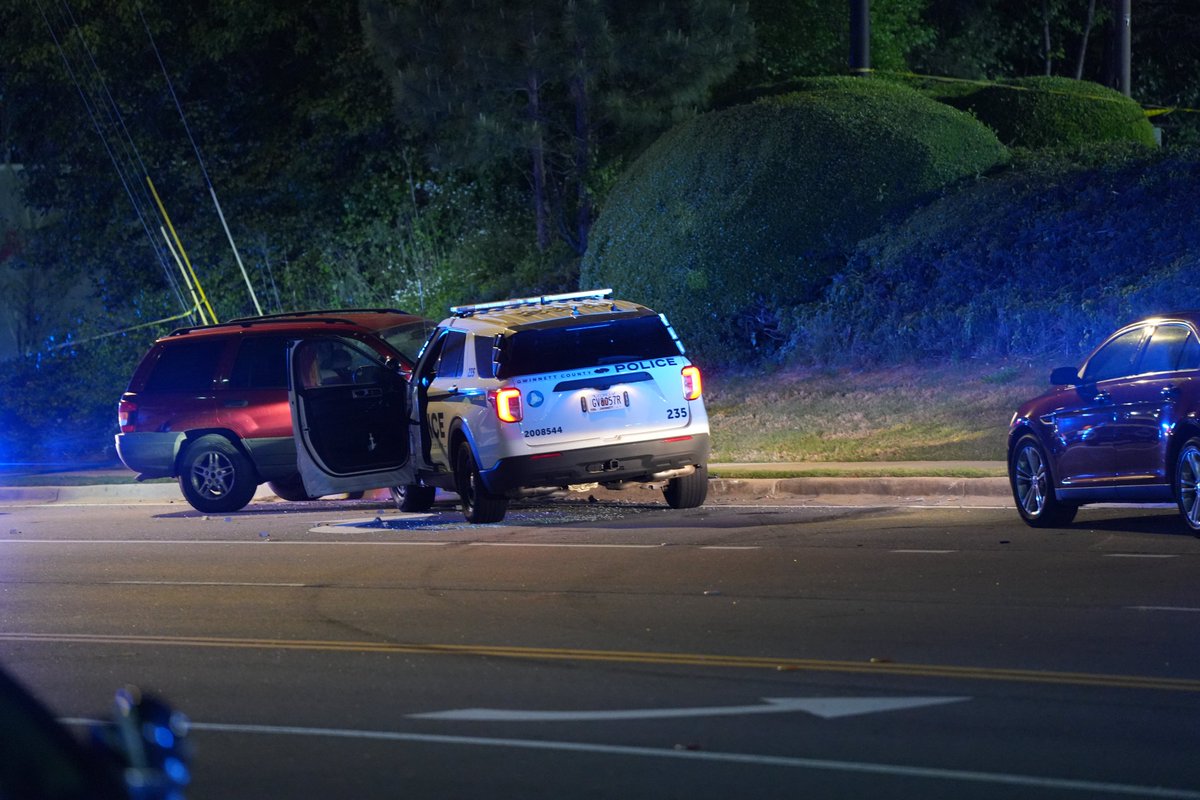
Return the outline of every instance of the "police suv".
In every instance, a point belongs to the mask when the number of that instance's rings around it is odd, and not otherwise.
[[[710,443],[700,372],[687,358],[682,343],[664,317],[643,306],[611,298],[611,289],[500,301],[452,308],[452,317],[442,321],[426,343],[413,374],[409,406],[414,428],[413,454],[418,481],[405,487],[404,510],[428,510],[436,487],[458,492],[467,521],[478,523],[501,521],[511,498],[587,484],[618,488],[662,482],[665,499],[674,508],[698,507],[705,501]]]

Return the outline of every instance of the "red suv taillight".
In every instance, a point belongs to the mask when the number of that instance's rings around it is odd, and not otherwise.
[[[137,420],[137,405],[131,401],[123,399],[119,401],[118,412],[118,420],[121,433],[130,433],[135,432]]]
[[[523,411],[520,389],[510,387],[489,391],[488,396],[494,407],[498,419],[507,423],[520,422],[523,418]]]
[[[702,383],[700,371],[696,366],[686,366],[682,371],[683,390],[685,399],[689,401],[699,399],[702,393]]]

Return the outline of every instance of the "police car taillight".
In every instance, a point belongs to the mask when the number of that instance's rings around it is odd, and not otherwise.
[[[136,431],[136,418],[137,406],[133,402],[126,400],[120,400],[118,408],[118,420],[121,433],[131,433]]]
[[[702,393],[702,383],[700,371],[696,366],[688,366],[682,369],[683,392],[686,400],[695,400],[700,398]]]
[[[520,422],[523,418],[523,411],[520,390],[512,387],[489,391],[488,396],[495,409],[497,418],[503,422],[510,423]]]

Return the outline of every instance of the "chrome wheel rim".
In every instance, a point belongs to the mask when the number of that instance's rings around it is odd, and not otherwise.
[[[1026,445],[1019,451],[1015,465],[1015,486],[1018,500],[1024,513],[1032,518],[1039,516],[1045,509],[1047,487],[1047,474],[1045,464],[1040,452],[1036,446]]]
[[[199,494],[205,497],[214,499],[226,496],[231,491],[235,476],[235,472],[232,462],[224,455],[213,450],[202,455],[194,464],[192,470],[192,485]]]
[[[1200,492],[1197,485],[1200,478],[1200,450],[1194,447],[1187,447],[1181,456],[1179,466],[1178,484],[1179,504],[1189,526],[1195,529],[1200,529]]]

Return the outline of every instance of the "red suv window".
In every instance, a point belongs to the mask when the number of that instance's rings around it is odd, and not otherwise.
[[[210,389],[216,364],[225,346],[225,341],[212,340],[208,341],[188,341],[166,344],[144,388],[145,392],[177,392],[204,391]]]
[[[258,389],[287,387],[286,355],[288,339],[280,337],[246,337],[240,344],[230,376],[230,386],[234,388]]]

